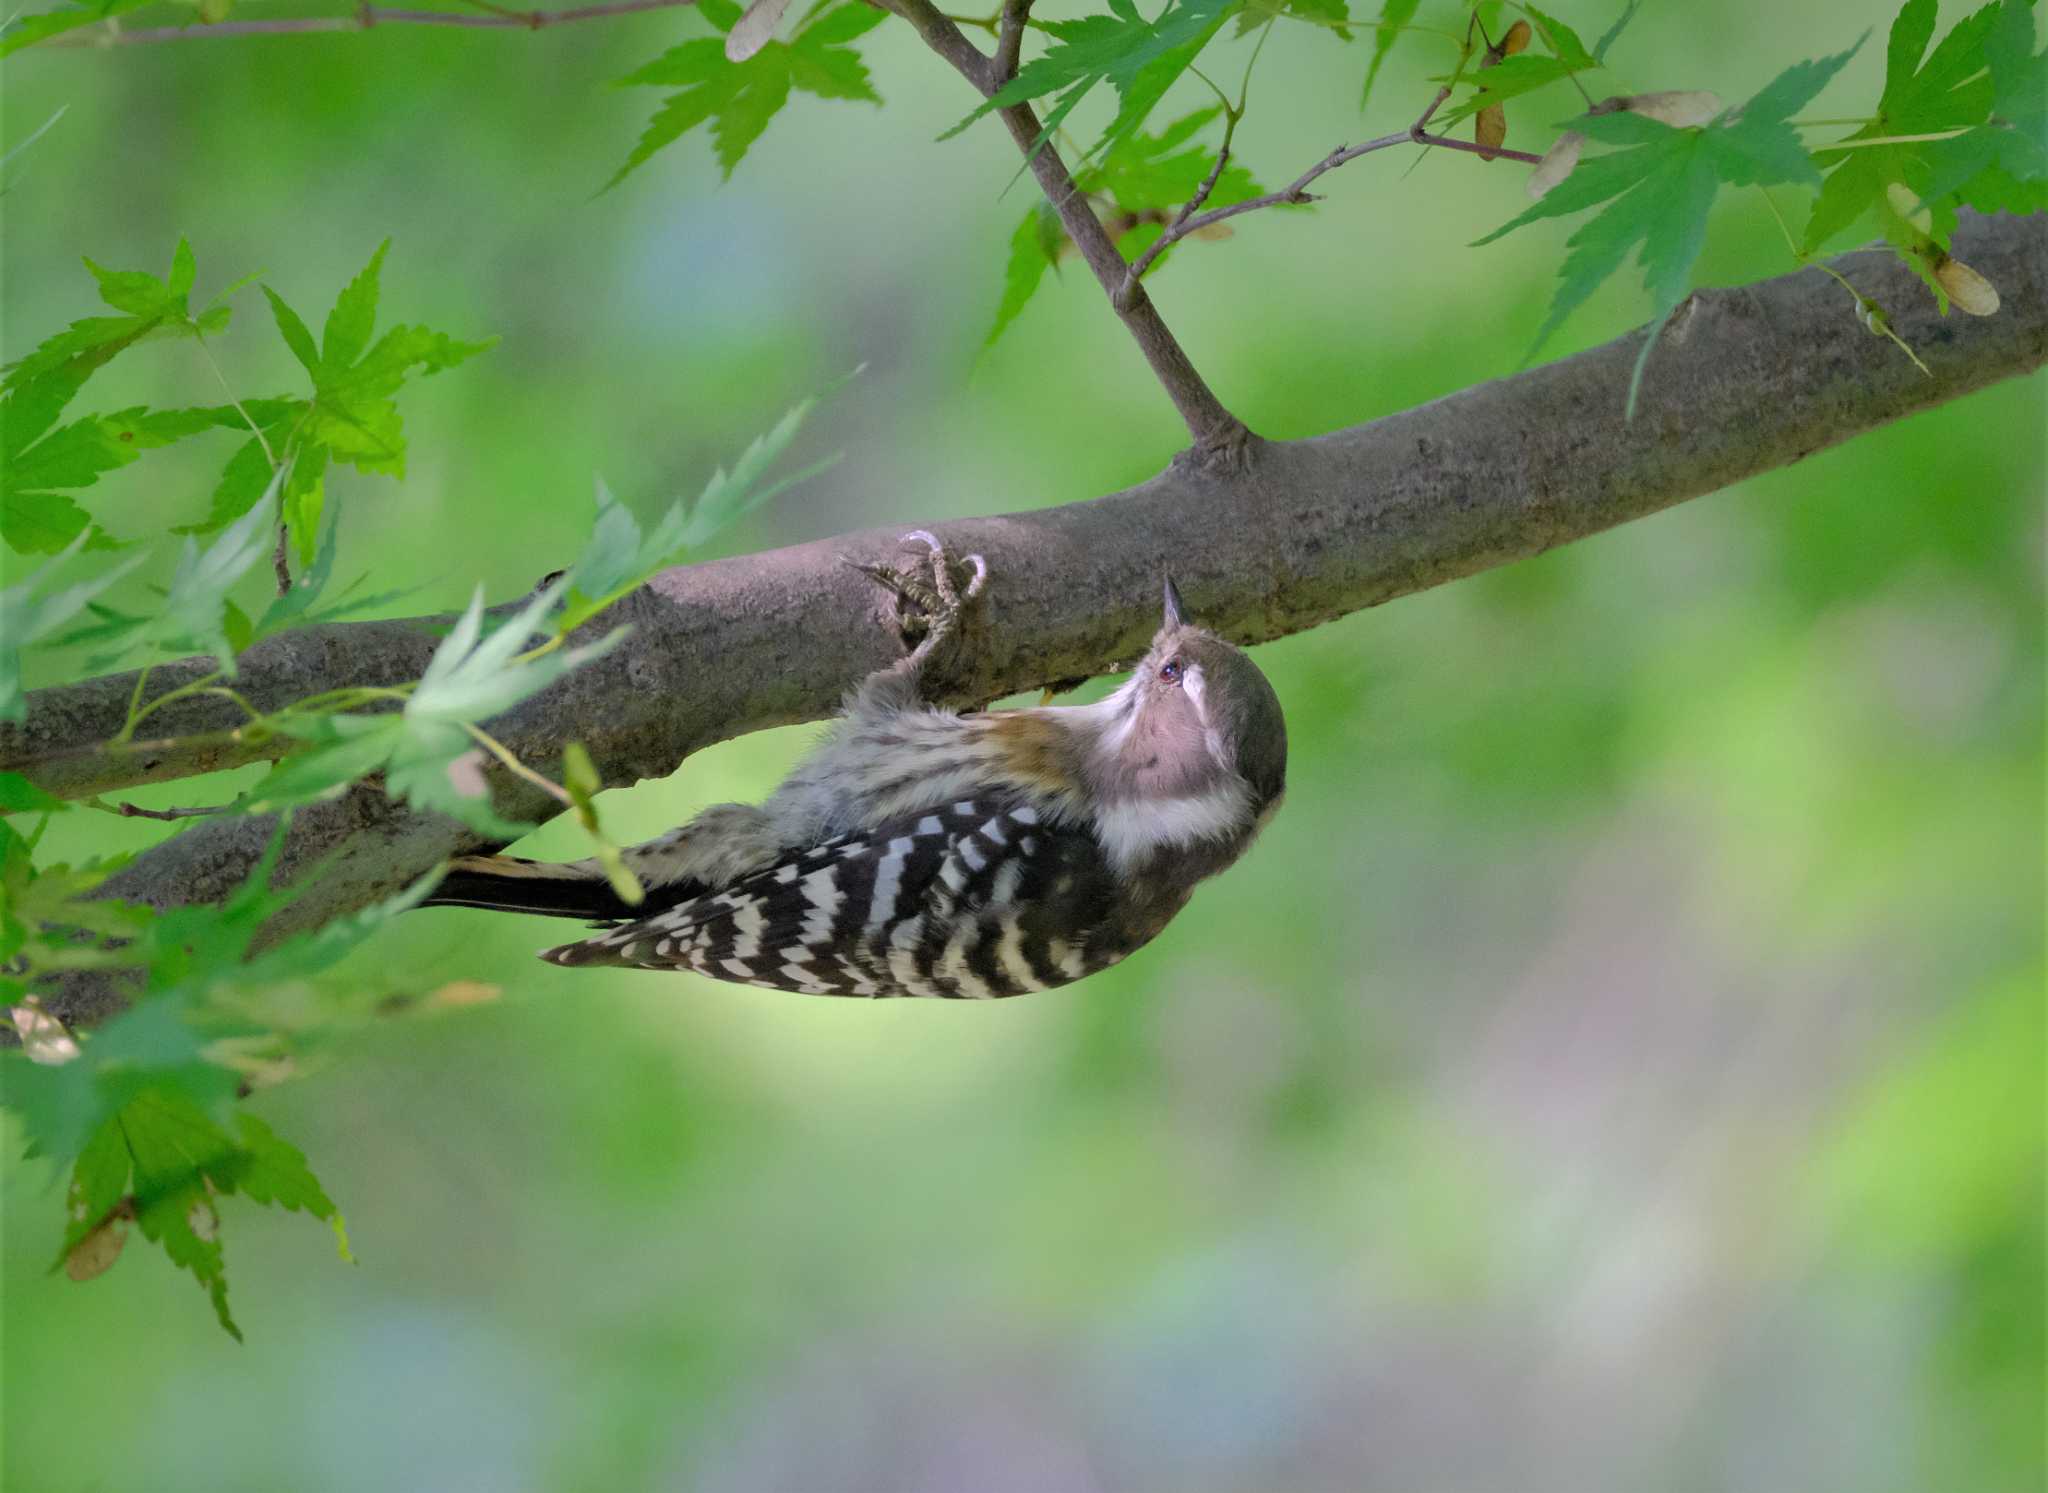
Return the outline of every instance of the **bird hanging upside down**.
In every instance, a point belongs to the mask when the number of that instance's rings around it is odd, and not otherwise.
[[[822,743],[762,805],[713,805],[683,826],[623,852],[648,894],[638,907],[619,899],[595,861],[547,864],[496,855],[459,858],[426,903],[589,919],[604,930],[541,955],[558,965],[690,970],[715,979],[816,994],[990,998],[1061,986],[1114,964],[1155,938],[1188,901],[1197,883],[1235,862],[1281,804],[1287,763],[1284,717],[1271,685],[1244,652],[1190,622],[1169,579],[1162,624],[1145,659],[1124,686],[1098,703],[961,714],[926,703],[920,674],[987,580],[981,556],[967,557],[972,579],[959,591],[940,541],[921,530],[905,537],[929,547],[930,587],[878,569],[868,573],[930,607],[929,630],[909,656],[863,681]]]

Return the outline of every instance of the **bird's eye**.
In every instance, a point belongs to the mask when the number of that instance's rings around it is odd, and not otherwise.
[[[1171,684],[1179,684],[1183,674],[1183,663],[1177,658],[1169,661],[1160,668],[1159,677],[1162,681]]]

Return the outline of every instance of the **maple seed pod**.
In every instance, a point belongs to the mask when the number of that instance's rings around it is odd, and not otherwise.
[[[1497,103],[1480,108],[1474,119],[1474,139],[1481,149],[1481,159],[1487,162],[1497,158],[1492,152],[1503,144],[1507,131],[1504,109]],[[1500,41],[1487,46],[1477,66],[1482,71],[1496,66],[1505,58],[1525,50],[1532,37],[1532,29],[1526,21],[1517,20]]]
[[[133,1214],[133,1201],[125,1198],[107,1217],[66,1252],[64,1263],[65,1274],[74,1282],[88,1281],[103,1273],[115,1263],[123,1249]]]
[[[31,1062],[43,1065],[62,1065],[80,1056],[80,1045],[60,1020],[44,1010],[36,997],[30,996],[20,1005],[8,1009],[6,1013],[12,1024],[24,1054]]]
[[[1475,117],[1474,137],[1477,144],[1483,147],[1480,159],[1488,161],[1498,158],[1491,152],[1503,144],[1506,137],[1507,127],[1504,109],[1499,105],[1490,105],[1478,111]]]
[[[1886,193],[1888,202],[1894,213],[1920,234],[1932,234],[1932,213],[1916,193],[1901,182],[1892,182],[1887,186]]]
[[[728,61],[736,63],[744,62],[762,50],[772,38],[790,0],[753,0],[727,35],[724,50]]]
[[[1943,254],[1935,263],[1933,272],[1936,280],[1958,309],[1975,316],[1989,316],[1996,313],[2000,305],[1999,295],[1995,287],[1979,273],[1962,262]]]
[[[1524,187],[1531,200],[1539,200],[1564,181],[1578,164],[1586,139],[1577,131],[1568,131],[1560,136],[1531,171]]]
[[[1709,91],[1666,91],[1634,95],[1625,100],[1624,106],[1627,110],[1674,128],[1691,128],[1703,126],[1723,112],[1723,105],[1718,95]]]

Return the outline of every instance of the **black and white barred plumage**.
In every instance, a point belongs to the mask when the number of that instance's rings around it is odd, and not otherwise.
[[[1065,985],[1117,962],[1156,936],[1204,879],[1235,861],[1277,807],[1284,787],[1285,731],[1277,700],[1256,665],[1228,643],[1186,623],[1169,583],[1166,621],[1138,673],[1117,693],[1092,705],[961,715],[922,702],[918,674],[984,576],[978,559],[966,596],[958,595],[936,539],[910,536],[929,545],[937,611],[926,639],[909,658],[865,681],[826,740],[762,806],[722,805],[624,854],[649,891],[645,904],[627,907],[592,862],[547,865],[495,856],[458,860],[426,905],[465,905],[591,919],[608,927],[542,955],[555,964],[691,970],[716,979],[820,995],[994,998]]]
[[[813,993],[873,997],[900,995],[981,998],[1013,995],[1068,983],[1120,959],[1136,945],[1102,917],[1115,901],[1111,872],[1090,835],[1047,822],[1028,804],[993,796],[961,801],[812,846],[779,864],[598,937],[550,951],[542,957],[567,965],[596,962],[660,968],[683,965],[715,978]]]

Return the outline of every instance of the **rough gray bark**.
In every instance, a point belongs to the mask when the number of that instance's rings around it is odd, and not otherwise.
[[[1057,508],[933,525],[951,547],[986,554],[993,574],[983,619],[942,684],[952,698],[974,701],[1105,672],[1140,653],[1156,622],[1158,577],[1170,565],[1195,614],[1234,640],[1254,644],[1577,539],[1717,489],[2048,362],[2048,217],[1966,219],[1955,252],[1999,287],[2004,307],[1992,318],[1938,317],[1926,291],[1890,254],[1852,253],[1835,265],[1886,308],[1931,375],[1858,325],[1840,287],[1817,270],[1695,296],[1673,319],[1651,357],[1637,419],[1623,420],[1623,394],[1643,333],[1371,423],[1307,441],[1258,444],[1240,473],[1204,472],[1185,462],[1128,491]],[[882,560],[898,554],[896,531],[870,531],[665,572],[601,622],[632,622],[633,639],[491,726],[522,759],[551,770],[567,740],[583,740],[610,786],[668,773],[694,749],[743,733],[830,714],[846,686],[898,653],[883,597],[843,559]],[[133,674],[35,692],[24,725],[0,728],[0,764],[68,797],[257,761],[265,751],[223,736],[114,754],[95,749],[121,726]],[[454,821],[411,813],[362,784],[338,801],[300,813],[288,840],[284,876],[332,853],[318,888],[291,909],[290,927],[308,926],[387,894],[479,840]],[[266,708],[344,683],[391,683],[417,677],[436,640],[418,621],[323,627],[257,647],[242,662],[242,690]],[[106,893],[162,906],[217,899],[247,875],[272,829],[266,819],[198,823],[112,879]],[[164,737],[229,730],[233,708],[196,700],[151,718]],[[493,780],[502,812],[535,819],[554,809],[536,790],[499,773]],[[64,1015],[89,1020],[109,993],[80,987]],[[193,676],[195,663],[157,670],[151,693]]]

